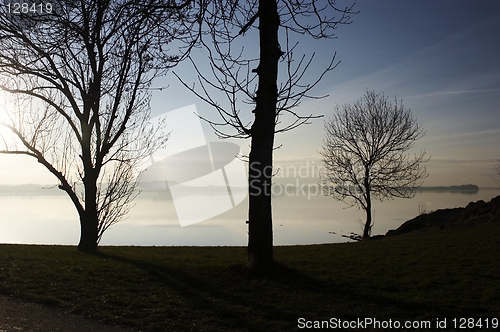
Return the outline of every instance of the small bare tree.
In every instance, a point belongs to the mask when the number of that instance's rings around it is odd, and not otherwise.
[[[191,22],[188,13],[191,1],[186,0],[174,6],[172,1],[149,0],[145,1],[129,0],[112,1],[106,0],[81,0],[77,1],[57,0],[31,9],[16,11],[1,5],[0,14],[0,87],[11,95],[10,112],[1,124],[11,130],[15,137],[14,141],[3,140],[0,153],[31,156],[48,169],[59,181],[59,188],[68,194],[79,215],[81,228],[79,250],[95,251],[104,231],[124,217],[135,194],[136,165],[156,149],[164,145],[167,137],[149,123],[149,88],[153,79],[180,61],[191,45],[191,23],[196,24],[196,17]],[[161,48],[174,41],[179,46],[185,41],[188,48],[171,55],[167,54]]]
[[[377,94],[373,91],[367,91],[364,97],[352,105],[344,105],[341,109],[337,107],[337,112],[325,125],[326,132],[323,147],[321,153],[325,167],[325,171],[320,180],[327,195],[331,195],[336,199],[346,202],[350,207],[355,206],[366,211],[366,220],[363,226],[363,238],[370,238],[372,223],[372,199],[384,200],[397,197],[402,198],[410,198],[414,196],[416,188],[420,186],[427,173],[423,163],[427,161],[424,150],[412,158],[407,153],[414,145],[415,141],[422,137],[424,133],[409,109],[405,108],[402,103],[395,100],[394,104],[383,95]]]
[[[314,54],[297,58],[293,55],[296,44],[292,40],[293,34],[306,35],[316,39],[334,38],[333,30],[340,24],[349,24],[353,1],[347,0],[347,6],[341,8],[336,1],[248,0],[243,1],[229,0],[216,0],[208,3],[203,12],[202,43],[209,57],[209,66],[203,68],[192,61],[199,76],[199,85],[195,87],[183,81],[186,87],[217,110],[220,116],[219,120],[207,120],[220,137],[251,138],[251,150],[248,157],[249,165],[248,262],[250,267],[265,272],[273,265],[273,235],[272,226],[271,189],[274,141],[275,133],[290,130],[318,116],[297,114],[294,109],[305,98],[311,97],[310,92],[321,80],[324,75],[336,67],[335,53],[313,81],[306,81],[305,76],[314,59]],[[257,47],[244,47],[254,34]],[[283,74],[278,74],[279,67]]]

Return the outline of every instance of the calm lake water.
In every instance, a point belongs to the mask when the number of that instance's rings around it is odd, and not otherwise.
[[[246,199],[234,208],[209,220],[185,227],[180,227],[172,199],[161,191],[148,191],[142,193],[136,200],[136,204],[129,214],[127,219],[115,225],[105,233],[101,245],[188,246],[245,246],[247,242],[247,211],[248,203]],[[4,193],[0,197],[0,243],[61,244],[76,245],[79,239],[79,224],[77,214],[69,199],[61,194],[42,195],[12,194]],[[281,196],[273,197],[274,231],[274,244],[281,245],[328,243],[347,241],[339,235],[351,232],[360,233],[359,219],[364,220],[364,212],[355,208],[346,208],[345,204],[328,197],[316,195],[309,198],[305,195]],[[466,206],[470,201],[487,200],[500,195],[500,188],[480,189],[478,193],[429,192],[418,192],[413,199],[400,199],[374,203],[374,221],[373,234],[384,234],[390,229],[396,228],[404,222],[418,215],[420,203],[428,211],[444,208]]]

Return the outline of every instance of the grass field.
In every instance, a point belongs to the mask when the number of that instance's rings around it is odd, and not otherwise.
[[[307,321],[337,319],[348,320],[371,317],[380,320],[410,320],[433,321],[448,317],[449,327],[451,318],[469,317],[487,319],[500,318],[500,223],[496,222],[459,229],[417,233],[358,243],[275,247],[275,258],[280,264],[273,276],[265,278],[251,274],[245,267],[246,248],[237,247],[101,247],[98,255],[84,254],[69,246],[0,245],[0,292],[119,324],[154,331],[283,331],[298,330],[298,319],[302,317]]]

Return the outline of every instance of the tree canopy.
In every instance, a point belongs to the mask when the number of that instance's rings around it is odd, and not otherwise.
[[[81,229],[79,249],[93,251],[105,230],[124,217],[134,196],[136,164],[165,143],[167,136],[160,134],[159,128],[149,124],[150,87],[153,79],[175,65],[186,56],[194,42],[197,18],[190,14],[189,0],[177,6],[170,1],[102,0],[82,0],[76,1],[56,0],[50,11],[45,7],[35,7],[36,11],[9,12],[6,5],[0,8],[0,88],[11,95],[8,116],[1,124],[13,132],[16,140],[9,142],[4,140],[0,153],[32,156],[58,179],[60,189],[67,193],[79,214]],[[174,50],[166,49],[169,44]]]

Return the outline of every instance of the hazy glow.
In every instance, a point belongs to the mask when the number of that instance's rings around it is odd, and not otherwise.
[[[243,246],[247,244],[247,235],[248,227],[245,223],[248,205],[246,200],[232,209],[214,218],[186,227],[179,226],[173,202],[168,196],[168,191],[142,192],[127,219],[110,228],[104,235],[101,245],[234,245]],[[273,197],[274,225],[273,229],[274,243],[280,245],[326,243],[347,241],[340,235],[360,232],[359,220],[365,220],[364,211],[353,208],[347,209],[346,204],[336,201],[330,197],[314,196],[309,199],[303,195],[281,196]],[[0,219],[0,243],[76,244],[78,240],[79,234],[78,216],[68,197],[54,189],[46,189],[47,196],[12,196],[0,195],[0,209],[3,213]],[[441,192],[418,192],[414,199],[397,199],[381,202],[375,201],[373,210],[374,220],[373,234],[385,234],[388,230],[397,228],[404,222],[417,216],[419,212],[419,205],[429,212],[437,209],[464,206],[470,201],[484,200],[488,201],[493,197],[500,194],[500,189],[482,190],[472,194]]]
[[[7,112],[9,106],[4,96],[4,93],[0,90],[0,147],[3,148],[6,144],[8,145],[12,143],[13,141],[12,136],[13,138],[13,133],[7,128],[5,126],[1,125],[2,123],[6,123],[8,124],[10,122],[8,117]]]

